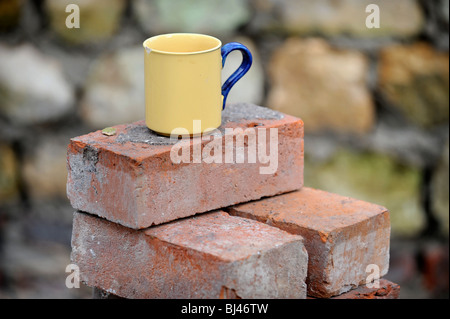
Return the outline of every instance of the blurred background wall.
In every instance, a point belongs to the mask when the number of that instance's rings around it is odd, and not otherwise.
[[[301,117],[306,125],[306,142],[305,185],[381,204],[390,209],[392,224],[391,266],[387,278],[401,285],[403,298],[448,298],[449,175],[449,0],[379,0],[97,0],[0,0],[0,298],[90,298],[90,289],[67,289],[65,267],[69,264],[72,211],[65,194],[66,172],[66,147],[70,138],[112,125],[144,119],[143,56],[141,44],[149,36],[170,32],[197,32],[218,36],[223,42],[238,41],[248,46],[254,54],[255,62],[251,71],[232,91],[229,102],[252,102]],[[372,3],[380,6],[381,28],[366,28],[366,7]],[[68,29],[65,22],[70,13],[64,11],[71,2],[80,7],[80,29]],[[231,56],[224,71],[224,78],[240,63],[239,53]]]

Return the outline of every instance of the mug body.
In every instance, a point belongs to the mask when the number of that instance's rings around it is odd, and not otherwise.
[[[221,79],[222,60],[221,53],[221,41],[211,36],[196,34],[179,33],[162,35],[150,38],[144,42],[145,56],[145,86],[146,124],[152,130],[160,134],[167,135],[173,134],[182,135],[196,135],[210,131],[220,126],[222,106]]]

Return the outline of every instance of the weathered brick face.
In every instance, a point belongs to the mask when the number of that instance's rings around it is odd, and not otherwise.
[[[176,221],[142,230],[133,230],[86,213],[76,212],[74,218],[71,260],[80,267],[81,280],[89,286],[98,288],[121,297],[134,298],[306,298],[306,278],[308,259],[301,236],[293,235],[273,227],[251,220],[232,216],[219,211]]]
[[[369,287],[364,284],[350,291],[337,296],[331,297],[331,299],[399,299],[400,293],[400,286],[388,280],[384,279],[380,279],[377,286]],[[308,297],[308,299],[317,299],[312,297]]]
[[[373,271],[378,271],[379,278],[387,273],[389,264],[390,222],[388,210],[380,206],[322,191],[304,187],[302,190],[235,206],[228,210],[233,215],[255,219],[295,234],[299,234],[304,238],[309,257],[308,276],[307,281],[309,296],[325,298],[341,294],[366,282],[369,275],[376,275]]]
[[[68,174],[67,193],[73,208],[88,212],[134,229],[140,229],[231,205],[300,189],[303,185],[303,123],[300,119],[253,105],[239,104],[226,108],[219,138],[216,142],[222,145],[221,153],[222,163],[209,163],[203,156],[198,164],[193,156],[199,149],[202,153],[206,147],[210,147],[214,137],[201,141],[200,137],[183,142],[190,151],[189,162],[174,163],[171,153],[175,142],[167,137],[157,136],[147,129],[144,122],[115,126],[115,136],[106,136],[99,131],[72,139],[68,148]],[[257,144],[265,145],[266,153],[276,151],[276,169],[270,174],[261,174],[261,168],[267,168],[270,163],[261,161],[258,153],[255,164],[248,161],[250,142],[246,129],[255,130]],[[276,150],[268,150],[271,146],[270,134],[271,128],[277,133]],[[226,161],[228,154],[235,158],[230,162]],[[235,155],[239,152],[247,157],[243,159]],[[260,130],[265,130],[265,136],[259,134]],[[226,129],[230,129],[231,133],[227,135]],[[242,141],[242,147],[236,141]]]

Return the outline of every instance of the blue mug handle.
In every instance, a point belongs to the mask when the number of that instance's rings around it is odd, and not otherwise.
[[[242,54],[243,58],[242,62],[240,66],[226,81],[222,86],[223,104],[223,111],[225,108],[226,102],[229,92],[236,82],[242,78],[248,71],[251,67],[253,60],[252,54],[249,49],[240,43],[233,42],[226,44],[222,47],[221,51],[222,59],[222,68],[225,64],[228,54],[235,50],[239,50]]]

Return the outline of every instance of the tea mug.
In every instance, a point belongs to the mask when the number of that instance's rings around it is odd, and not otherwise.
[[[252,56],[250,51],[242,44],[235,42],[228,43],[223,46],[220,40],[214,37],[206,35],[189,33],[176,33],[156,36],[148,39],[143,43],[145,51],[145,89],[146,125],[155,132],[164,135],[197,135],[211,131],[221,126],[221,113],[225,106],[228,93],[235,83],[247,73],[252,64]],[[244,57],[240,66],[221,86],[221,71],[225,63],[228,54],[235,50],[240,51]]]

